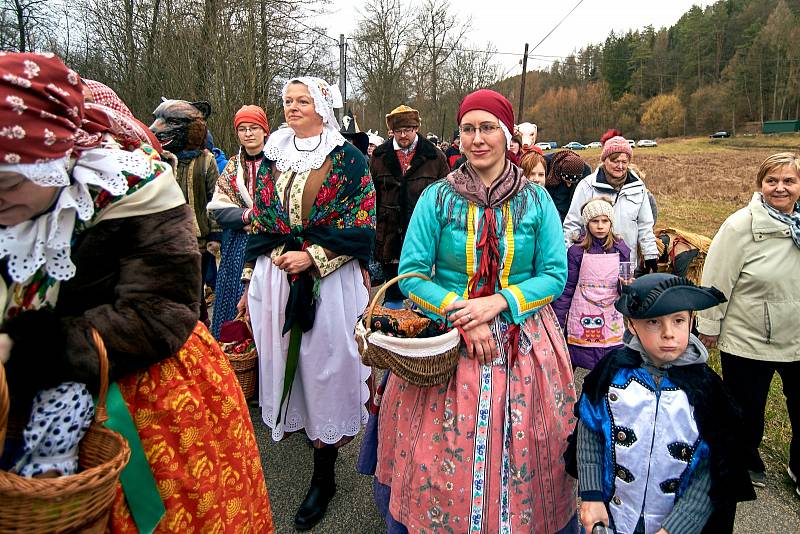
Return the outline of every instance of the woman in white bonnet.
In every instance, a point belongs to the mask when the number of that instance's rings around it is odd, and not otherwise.
[[[334,469],[339,447],[350,441],[367,419],[365,403],[369,398],[370,369],[361,364],[353,335],[355,324],[368,302],[368,281],[363,273],[375,239],[375,192],[364,156],[340,134],[333,108],[342,106],[338,91],[319,78],[303,77],[291,79],[283,89],[283,108],[287,126],[270,135],[264,150],[269,170],[257,187],[243,279],[249,286],[239,306],[248,309],[260,360],[259,400],[264,420],[277,442],[289,433],[303,430],[313,445],[314,471],[309,489],[293,520],[300,531],[310,529],[321,520],[335,491]]]

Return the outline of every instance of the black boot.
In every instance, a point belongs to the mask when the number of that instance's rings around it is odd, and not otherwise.
[[[335,479],[335,463],[339,450],[331,446],[327,446],[320,449],[314,448],[314,470],[309,489],[294,518],[294,523],[297,530],[305,531],[311,529],[324,517],[329,503],[335,494],[336,490]]]

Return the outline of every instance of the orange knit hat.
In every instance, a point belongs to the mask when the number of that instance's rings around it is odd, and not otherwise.
[[[252,123],[257,125],[264,129],[265,133],[269,134],[270,130],[267,118],[265,112],[261,107],[254,105],[243,105],[237,112],[234,118],[234,128],[236,129],[241,123],[246,122]]]

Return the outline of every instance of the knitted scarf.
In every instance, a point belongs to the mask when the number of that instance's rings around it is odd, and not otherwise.
[[[779,221],[789,226],[792,239],[795,245],[800,249],[800,208],[796,203],[795,208],[791,214],[787,214],[778,210],[767,203],[764,199],[762,194],[762,203],[766,209],[768,214],[774,219]]]

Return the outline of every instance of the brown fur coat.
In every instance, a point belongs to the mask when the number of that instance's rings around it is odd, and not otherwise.
[[[98,364],[90,333],[91,326],[96,328],[104,339],[108,352],[112,380],[147,367],[176,353],[187,340],[199,318],[200,262],[190,209],[184,205],[155,214],[103,221],[81,234],[73,245],[71,257],[77,268],[76,276],[62,284],[55,310],[40,310],[25,312],[3,324],[3,329],[14,341],[8,374],[12,388],[24,393],[72,380],[86,383],[93,390],[98,385]]]

